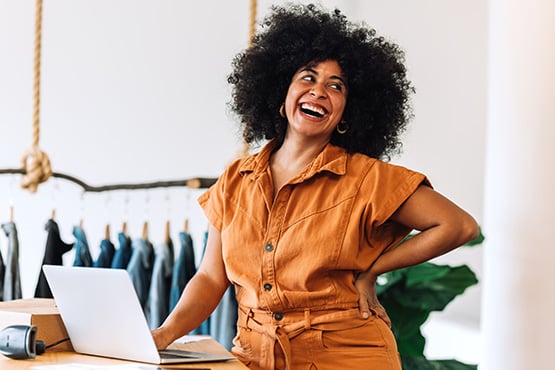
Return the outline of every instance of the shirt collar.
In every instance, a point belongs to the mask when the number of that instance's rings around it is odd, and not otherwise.
[[[348,153],[342,148],[328,143],[318,155],[305,169],[297,178],[297,182],[301,182],[321,172],[329,172],[338,175],[343,175],[346,173],[347,159]],[[269,162],[269,158],[275,147],[275,141],[271,140],[256,154],[247,157],[243,163],[239,168],[239,173],[242,175],[249,173],[253,173],[256,179],[268,170]]]

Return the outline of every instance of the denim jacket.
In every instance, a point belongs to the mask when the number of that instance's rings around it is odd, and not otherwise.
[[[173,243],[170,238],[167,243],[163,243],[157,246],[152,274],[148,300],[148,307],[149,311],[148,316],[150,329],[154,329],[161,325],[169,313],[169,300],[174,261]]]
[[[132,241],[132,254],[127,269],[145,314],[148,314],[148,299],[152,274],[154,258],[154,252],[152,244],[149,241],[142,238],[137,238]]]
[[[100,253],[97,259],[92,266],[97,267],[102,267],[107,268],[111,267],[112,261],[114,256],[115,250],[114,244],[108,239],[102,239],[100,245]]]
[[[190,234],[182,231],[179,235],[181,247],[178,257],[173,267],[173,273],[171,285],[169,307],[170,311],[175,307],[185,287],[189,281],[196,272],[195,258],[192,238]]]
[[[90,267],[93,265],[92,257],[90,251],[87,239],[85,232],[83,228],[79,226],[74,226],[73,230],[73,234],[76,238],[75,249],[75,257],[74,261],[73,266]]]
[[[112,268],[122,269],[126,269],[129,263],[132,254],[131,241],[129,237],[123,232],[118,233],[119,248],[115,252],[112,260],[111,267]]]

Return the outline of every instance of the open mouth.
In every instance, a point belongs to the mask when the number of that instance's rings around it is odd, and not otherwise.
[[[313,117],[320,118],[324,117],[327,113],[325,109],[320,106],[315,105],[308,103],[303,103],[300,105],[300,109],[303,113]]]

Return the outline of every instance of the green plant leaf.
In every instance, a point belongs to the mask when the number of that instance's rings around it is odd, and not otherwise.
[[[428,318],[429,312],[408,307],[399,304],[396,299],[390,300],[386,294],[379,299],[385,308],[392,322],[392,330],[397,342],[399,353],[415,356],[423,356],[425,344],[425,339],[420,330],[421,326]]]
[[[451,266],[442,265],[438,265],[431,263],[427,262],[418,265],[407,268],[406,275],[406,287],[409,288],[414,285],[424,284],[431,281],[436,280],[445,276],[451,270]]]
[[[410,335],[399,336],[397,340],[397,345],[399,353],[404,355],[411,356],[423,356],[426,340],[422,334],[420,328],[419,328]]]
[[[436,370],[430,362],[429,360],[422,356],[411,356],[401,355],[402,369],[405,370]]]
[[[411,356],[401,355],[401,358],[403,370],[477,370],[477,366],[463,363],[456,360],[429,360],[424,357],[416,356]]]
[[[409,287],[412,289],[422,290],[447,291],[456,295],[462,294],[467,288],[478,283],[476,276],[472,270],[466,265],[461,265],[459,266],[437,266],[441,268],[447,267],[449,271],[436,279],[426,282],[414,283]]]
[[[391,301],[385,300],[382,304],[386,310],[392,322],[392,328],[396,337],[401,338],[411,336],[420,329],[421,325],[429,318],[429,311],[419,309],[405,306],[400,304],[395,300]]]
[[[434,280],[424,282],[414,283],[409,287],[405,286],[401,286],[396,289],[391,289],[388,291],[389,299],[397,301],[400,305],[420,309],[426,311],[440,311],[444,309],[448,303],[452,301],[457,296],[463,293],[465,289],[477,283],[476,275],[464,264],[463,266],[453,267],[447,266],[448,270],[446,274],[437,274],[438,277]],[[438,266],[439,269],[443,270],[445,266]]]
[[[477,370],[477,365],[468,364],[454,360],[431,360],[430,362],[435,370]]]
[[[404,278],[406,274],[405,269],[399,269],[401,270],[396,270],[380,275],[377,280],[376,291],[378,296],[386,291],[396,284],[400,282]]]

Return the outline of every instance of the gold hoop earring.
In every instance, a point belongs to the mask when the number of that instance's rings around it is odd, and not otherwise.
[[[282,118],[286,118],[285,109],[284,103],[282,103],[281,107],[280,105],[279,113]]]
[[[344,120],[342,120],[336,127],[336,131],[340,134],[342,135],[346,133],[347,132],[349,128],[347,122]],[[344,127],[340,127],[341,124]]]

